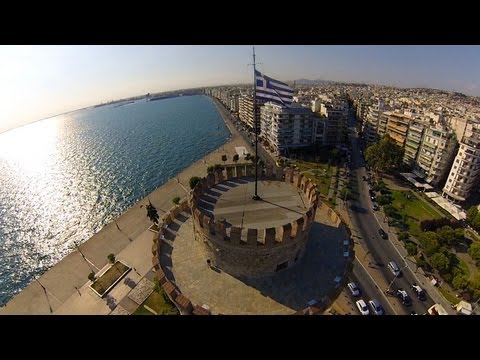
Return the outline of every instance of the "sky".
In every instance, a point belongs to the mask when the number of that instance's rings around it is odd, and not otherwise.
[[[27,123],[65,112],[113,100],[142,94],[196,87],[252,82],[252,47],[243,45],[223,46],[186,45],[113,46],[93,45],[51,46],[38,45],[34,46],[0,46],[0,132]],[[301,78],[379,84],[403,87],[426,87],[458,91],[469,95],[480,96],[480,46],[408,46],[404,45],[384,46],[283,45],[265,46],[256,46],[258,69],[266,74],[279,80],[287,81]]]

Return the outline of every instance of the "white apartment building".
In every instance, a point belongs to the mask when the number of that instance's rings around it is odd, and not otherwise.
[[[418,154],[415,169],[415,173],[422,174],[425,181],[433,186],[438,186],[447,175],[451,167],[453,159],[456,154],[455,149],[457,142],[454,132],[444,125],[438,124],[435,126],[428,126],[425,130],[422,142],[418,150]]]
[[[464,202],[470,195],[478,181],[478,176],[480,172],[480,121],[477,120],[468,122],[463,136],[461,140],[459,149],[452,166],[443,190],[443,195],[448,197],[456,201]]]
[[[262,138],[268,142],[270,148],[278,155],[289,155],[289,150],[311,146],[314,139],[314,130],[312,113],[310,109],[293,103],[291,108],[287,108],[279,105],[268,102],[261,107],[261,120],[260,122]]]

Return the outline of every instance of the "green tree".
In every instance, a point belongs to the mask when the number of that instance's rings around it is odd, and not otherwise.
[[[442,227],[436,231],[440,245],[451,246],[452,246],[455,240],[455,231],[449,226],[444,226]]]
[[[107,257],[108,261],[113,264],[114,262],[115,264],[115,255],[112,253],[110,253]]]
[[[462,242],[464,240],[465,232],[463,228],[457,228],[454,230],[455,236],[454,234],[455,240],[455,242],[458,243]]]
[[[173,198],[172,201],[174,204],[178,205],[180,201],[180,197],[177,196]]]
[[[147,212],[147,216],[154,224],[158,224],[159,218],[159,216],[157,210],[149,200],[149,204],[146,206]]]
[[[225,162],[227,161],[227,155],[223,154],[225,155],[222,155],[222,160],[225,166]]]
[[[480,262],[480,244],[476,242],[472,242],[468,250],[468,253],[477,263]]]
[[[478,214],[478,207],[476,206],[471,206],[468,210],[466,214],[466,219],[469,223],[473,223],[473,222],[475,218]]]
[[[439,245],[438,241],[438,237],[436,233],[431,231],[429,231],[421,235],[420,239],[419,239],[422,245],[425,254],[428,256],[432,255],[438,249]]]
[[[478,230],[479,228],[480,230],[480,213],[478,213],[473,220],[472,225],[472,227]]]
[[[474,277],[474,278],[469,281],[468,289],[471,294],[472,294],[474,298],[479,298],[480,296],[480,273],[477,273]]]
[[[374,171],[386,172],[388,173],[393,171],[401,167],[403,158],[404,150],[403,148],[396,144],[397,143],[386,134],[380,141],[371,145],[366,149],[365,154],[365,158],[370,165]]]
[[[403,231],[398,234],[398,239],[402,241],[405,241],[409,239],[409,233],[404,231]]]
[[[469,282],[465,275],[458,275],[454,277],[452,281],[452,284],[455,289],[458,289],[463,290],[467,288],[469,284]]]
[[[411,242],[407,242],[405,246],[406,249],[409,256],[413,256],[417,255],[418,251],[417,249],[417,245],[415,243]]]
[[[430,261],[433,267],[434,266],[439,272],[443,273],[447,273],[450,267],[450,261],[448,257],[445,254],[437,252],[438,253],[434,253],[430,258]]]
[[[236,163],[237,163],[239,159],[239,155],[237,154],[234,155],[232,160]]]
[[[196,176],[190,178],[189,183],[191,189],[194,189],[197,184],[197,183],[201,181],[201,178]]]

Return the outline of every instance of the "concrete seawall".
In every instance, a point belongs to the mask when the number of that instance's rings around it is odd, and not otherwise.
[[[235,153],[235,147],[244,146],[251,152],[251,147],[241,136],[229,120],[230,115],[217,100],[213,99],[232,136],[228,142],[196,162],[138,202],[114,221],[110,223],[84,243],[80,245],[80,249],[86,259],[76,250],[68,255],[50,269],[37,280],[32,282],[23,290],[9,301],[6,306],[0,308],[0,314],[52,314],[86,283],[88,274],[93,270],[97,271],[107,265],[107,257],[109,253],[117,254],[130,246],[135,246],[136,241],[152,223],[147,219],[145,206],[150,200],[157,209],[160,217],[171,208],[173,198],[177,196],[183,199],[190,190],[189,179],[193,176],[205,177],[207,166],[222,162],[221,157],[226,153],[228,162],[232,162],[232,158]],[[151,256],[150,252],[145,252],[142,262],[151,264]]]

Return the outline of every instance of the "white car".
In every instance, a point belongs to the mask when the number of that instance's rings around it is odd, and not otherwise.
[[[364,300],[363,299],[359,299],[361,300],[356,301],[356,305],[362,315],[369,315],[369,310]]]
[[[360,291],[356,284],[353,282],[349,282],[347,285],[347,286],[350,291],[353,297],[354,295],[355,297],[360,295]]]

